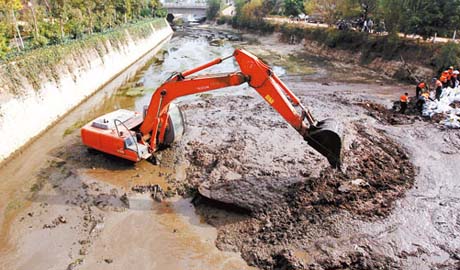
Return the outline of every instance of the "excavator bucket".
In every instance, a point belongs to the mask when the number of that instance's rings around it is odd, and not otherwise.
[[[341,159],[343,131],[342,125],[338,122],[332,119],[326,119],[319,122],[316,126],[312,126],[304,137],[310,146],[327,158],[332,167],[336,168],[340,168],[341,164]]]

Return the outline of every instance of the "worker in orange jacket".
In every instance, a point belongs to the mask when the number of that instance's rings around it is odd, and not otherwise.
[[[400,97],[400,110],[399,112],[403,114],[404,114],[408,106],[409,99],[407,91],[405,94]]]
[[[426,85],[424,81],[421,81],[416,87],[416,98],[418,99],[421,93],[426,90]]]
[[[447,88],[449,86],[449,82],[447,76],[442,75],[439,79],[440,80],[442,84],[442,88]]]
[[[450,74],[449,70],[446,70],[442,72],[441,76],[443,76],[447,78],[448,81],[450,78]]]

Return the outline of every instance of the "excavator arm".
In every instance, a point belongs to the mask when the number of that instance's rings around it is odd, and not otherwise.
[[[341,126],[336,122],[329,119],[319,122],[315,120],[311,114],[294,94],[273,72],[270,67],[255,56],[245,50],[237,49],[232,56],[216,59],[199,67],[180,73],[174,74],[156,90],[152,97],[140,129],[144,141],[148,141],[153,151],[163,144],[168,124],[168,111],[170,103],[175,99],[183,96],[205,92],[246,83],[257,91],[290,125],[295,128],[311,146],[327,158],[333,167],[339,167],[341,160],[341,151],[342,145]],[[222,62],[222,61],[234,57],[240,68],[240,72],[224,74],[192,76],[191,75]]]

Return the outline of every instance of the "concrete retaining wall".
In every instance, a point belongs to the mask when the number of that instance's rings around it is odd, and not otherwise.
[[[52,81],[44,78],[41,84],[41,88],[37,90],[28,83],[26,77],[18,73],[18,78],[24,82],[19,95],[11,94],[0,87],[0,162],[5,159],[25,144],[32,138],[45,130],[57,120],[99,89],[122,73],[129,67],[148,54],[158,51],[171,37],[173,32],[166,22],[160,26],[151,25],[154,30],[147,37],[132,39],[127,31],[128,38],[126,43],[115,46],[106,40],[107,53],[102,56],[93,48],[68,57],[73,58],[78,55],[78,59],[65,59],[66,64],[58,72],[59,79]],[[69,68],[69,61],[74,64]]]

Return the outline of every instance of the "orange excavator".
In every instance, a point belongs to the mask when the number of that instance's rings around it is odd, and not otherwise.
[[[149,105],[142,113],[121,109],[102,116],[86,124],[81,130],[81,137],[84,144],[91,148],[136,162],[141,160],[150,158],[154,152],[176,141],[184,133],[184,123],[182,113],[171,101],[183,96],[205,92],[246,83],[253,88],[307,141],[310,146],[327,158],[331,166],[338,168],[341,163],[342,137],[342,128],[340,124],[332,119],[317,121],[307,108],[303,106],[294,94],[273,72],[269,66],[248,51],[241,49],[236,49],[232,56],[216,59],[203,65],[181,73],[175,73],[168,79],[154,92]],[[234,57],[241,71],[224,74],[191,76],[191,75],[222,62]]]

